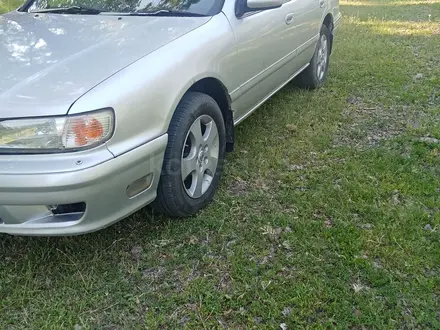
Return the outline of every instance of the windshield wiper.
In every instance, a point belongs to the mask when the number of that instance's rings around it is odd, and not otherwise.
[[[179,16],[186,17],[184,16],[197,17],[203,17],[207,15],[205,15],[197,13],[182,11],[171,10],[167,10],[163,9],[164,10],[160,10],[153,12],[130,12],[126,13],[122,12],[118,13],[114,12],[101,12],[101,14],[106,15],[130,16]]]
[[[84,7],[76,6],[73,6],[69,7],[48,8],[42,9],[29,11],[32,13],[50,13],[69,14],[78,14],[95,15],[99,14],[103,11],[97,9]]]

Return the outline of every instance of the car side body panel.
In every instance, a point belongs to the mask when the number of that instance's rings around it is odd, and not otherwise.
[[[70,109],[69,114],[81,113],[87,109],[100,109],[111,103],[116,112],[116,122],[115,136],[106,144],[115,157],[166,133],[175,108],[184,94],[197,81],[209,77],[218,79],[226,88],[231,99],[234,113],[234,122],[238,123],[266,98],[305,68],[314,51],[324,10],[319,10],[318,0],[313,0],[317,4],[312,6],[308,5],[308,0],[291,0],[279,8],[255,13],[247,17],[239,18],[235,16],[235,0],[225,0],[223,12],[213,17],[210,21],[187,34],[160,48],[104,81],[77,100]],[[295,11],[295,7],[302,8],[291,27],[285,24],[285,15]],[[276,21],[273,30],[277,30],[278,35],[271,35],[271,30],[266,28],[270,21]],[[119,129],[130,126],[129,130]]]
[[[69,114],[81,113],[86,109],[100,109],[111,103],[116,115],[116,122],[115,135],[107,143],[109,150],[116,156],[135,148],[161,135],[166,133],[172,116],[181,98],[195,82],[207,77],[215,78],[221,81],[228,90],[234,90],[237,86],[237,77],[240,73],[238,64],[236,60],[235,39],[227,18],[221,13],[211,18],[208,23],[198,28],[150,54],[109,78],[77,100],[70,109]]]
[[[212,17],[177,18],[173,17],[125,17],[128,29],[116,18],[98,18],[108,23],[113,34],[102,43],[88,43],[87,51],[83,52],[77,47],[74,55],[65,54],[58,59],[58,68],[67,68],[70,74],[77,75],[73,85],[66,83],[73,80],[65,72],[52,69],[45,58],[40,58],[47,66],[24,75],[22,81],[4,82],[0,87],[0,119],[15,117],[73,114],[110,107],[115,111],[115,133],[104,145],[84,151],[49,155],[3,155],[0,160],[0,232],[27,235],[62,235],[81,234],[101,229],[127,216],[155,199],[161,176],[164,155],[168,140],[168,128],[177,105],[194,84],[205,78],[213,78],[221,82],[234,115],[233,122],[237,124],[294,77],[307,67],[316,48],[320,27],[326,15],[331,14],[336,28],[340,20],[338,0],[289,0],[279,8],[251,13],[239,19],[235,14],[236,0],[225,0],[223,11]],[[70,221],[47,217],[52,205],[82,203],[88,205],[82,216]],[[138,180],[147,176],[151,178],[150,186],[131,198],[127,193],[129,187]],[[38,92],[51,77],[56,81],[49,84],[58,100],[45,101],[50,93],[39,96]],[[154,30],[152,22],[159,23],[164,40],[154,39],[154,31],[145,31],[149,26]],[[8,41],[0,36],[0,53],[6,45],[20,45],[20,39]],[[43,43],[29,35],[30,47],[44,47]],[[81,64],[86,63],[88,53],[91,57],[90,72],[81,69]],[[62,17],[53,16],[55,21],[70,17],[75,23],[79,16],[66,15]],[[156,41],[149,44],[142,36],[149,36]],[[66,81],[56,90],[57,81],[62,83],[63,76]],[[18,55],[10,57],[7,61],[19,60]],[[177,21],[183,24],[184,29],[180,30]],[[15,37],[26,31],[17,30]],[[114,67],[101,67],[114,62]],[[167,30],[167,19],[170,23],[171,30]],[[88,33],[86,28],[77,33]],[[99,19],[90,17],[96,24]],[[62,32],[55,29],[54,34]]]
[[[239,123],[271,95],[303,70],[312,57],[318,39],[319,31],[325,9],[320,7],[319,0],[294,0],[286,1],[280,8],[248,13],[241,17],[235,17],[235,0],[226,0],[223,10],[230,22],[237,39],[237,61],[241,64],[240,75],[237,79],[239,86],[234,90],[230,91],[234,113],[235,124]]]

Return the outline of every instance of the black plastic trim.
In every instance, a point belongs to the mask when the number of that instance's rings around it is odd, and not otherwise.
[[[246,13],[253,12],[258,12],[273,9],[279,8],[283,5],[282,4],[278,6],[261,8],[256,9],[250,8],[247,5],[247,0],[237,0],[235,4],[235,14],[237,18],[242,18]]]

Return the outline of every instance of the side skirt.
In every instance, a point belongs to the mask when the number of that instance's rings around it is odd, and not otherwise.
[[[245,119],[257,109],[273,95],[277,92],[307,68],[310,64],[311,63],[308,63],[302,67],[296,72],[291,76],[283,83],[273,91],[269,94],[261,101],[244,115],[235,121],[234,120],[234,125],[238,125],[240,123]]]

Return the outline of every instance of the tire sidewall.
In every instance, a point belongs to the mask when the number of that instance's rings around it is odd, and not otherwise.
[[[327,75],[329,66],[330,52],[330,37],[331,33],[327,26],[323,25],[321,28],[318,41],[313,58],[310,64],[313,68],[313,76],[315,81],[316,81],[315,85],[317,86],[321,86],[325,82]],[[319,79],[317,73],[317,69],[318,53],[320,42],[322,35],[325,35],[327,38],[327,58],[325,70],[324,74],[322,78],[323,79]]]
[[[184,97],[176,110],[176,114],[183,112],[183,119],[178,122],[175,132],[175,137],[172,143],[168,145],[165,157],[167,163],[164,166],[161,179],[169,180],[175,189],[176,194],[174,198],[177,203],[185,213],[191,213],[206,206],[212,199],[220,180],[221,175],[223,171],[226,142],[226,137],[225,126],[222,113],[215,100],[204,94],[198,93],[197,97],[192,98],[188,103],[188,97]],[[217,126],[219,138],[219,152],[217,168],[210,186],[204,194],[198,198],[191,198],[187,193],[183,185],[181,174],[182,151],[186,140],[187,135],[193,123],[202,115],[207,115],[211,117]],[[172,125],[175,116],[173,116]]]

